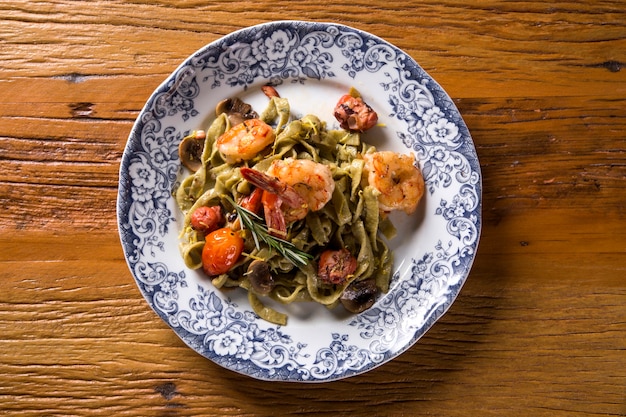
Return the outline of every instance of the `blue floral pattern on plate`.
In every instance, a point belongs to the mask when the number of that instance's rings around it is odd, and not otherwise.
[[[453,303],[468,275],[475,256],[481,228],[481,173],[473,142],[460,114],[446,93],[408,55],[386,41],[359,30],[337,24],[285,21],[259,25],[237,31],[202,48],[179,66],[152,95],[136,120],[122,159],[118,199],[119,232],[127,263],[143,296],[158,315],[195,351],[228,369],[263,380],[318,382],[336,380],[365,372],[398,356],[416,342]],[[282,328],[261,321],[237,293],[217,291],[203,276],[185,267],[178,253],[179,214],[171,194],[183,174],[177,154],[179,141],[192,130],[200,127],[220,99],[246,93],[253,97],[257,87],[268,83],[288,93],[291,105],[318,100],[331,110],[339,96],[325,97],[324,88],[345,92],[355,85],[379,113],[386,127],[379,132],[387,140],[383,147],[416,154],[428,188],[419,222],[400,219],[402,233],[394,250],[396,265],[391,290],[367,311],[351,317],[318,312],[319,306]],[[303,105],[302,111],[317,110],[321,107]]]

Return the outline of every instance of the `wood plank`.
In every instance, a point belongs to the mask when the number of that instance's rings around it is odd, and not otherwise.
[[[275,416],[539,416],[626,416],[626,261],[626,69],[626,8],[621,0],[599,0],[594,2],[410,0],[340,2],[275,0],[216,2],[180,0],[123,1],[11,0],[0,3],[0,336],[0,414],[15,416]],[[394,360],[363,375],[327,384],[266,383],[227,371],[189,349],[144,301],[127,267],[116,228],[118,171],[126,141],[137,115],[152,92],[185,58],[206,44],[244,26],[281,19],[304,19],[342,23],[377,34],[405,50],[450,94],[469,127],[479,156],[483,175],[483,226],[481,240],[471,274],[454,305],[419,342]]]
[[[115,241],[105,239],[104,250],[88,262],[86,252],[73,261],[26,264],[19,277],[3,274],[1,280],[10,284],[0,303],[0,322],[11,325],[0,343],[0,367],[12,386],[9,411],[24,412],[30,406],[43,411],[48,402],[51,408],[70,413],[100,404],[96,416],[132,408],[136,396],[152,398],[148,410],[174,402],[182,404],[191,414],[199,413],[206,404],[197,391],[204,378],[220,378],[220,391],[225,395],[211,408],[216,411],[228,405],[227,397],[243,395],[265,404],[262,399],[281,405],[295,414],[304,410],[355,412],[365,406],[373,411],[392,415],[408,412],[407,401],[425,400],[423,411],[429,411],[438,400],[454,405],[451,415],[502,410],[512,401],[537,415],[549,415],[556,410],[594,414],[618,412],[625,375],[623,368],[613,366],[623,357],[624,342],[616,345],[614,335],[624,332],[622,300],[626,294],[623,286],[598,288],[579,267],[566,269],[581,285],[574,286],[550,276],[559,276],[561,266],[571,264],[570,255],[514,254],[508,258],[509,269],[497,271],[488,257],[478,258],[473,274],[448,314],[415,346],[385,367],[372,371],[372,377],[361,376],[330,384],[327,388],[352,401],[310,404],[307,408],[285,399],[285,392],[298,396],[297,386],[286,384],[267,384],[225,371],[207,361],[199,361],[147,307],[130,282],[120,278],[123,267],[104,268],[99,256],[117,259]],[[373,377],[388,395],[387,402],[364,391],[354,391],[354,384],[367,386]],[[233,407],[233,415],[250,413],[261,405],[242,402]],[[606,257],[587,254],[576,256],[583,262],[609,263]],[[174,384],[170,399],[161,398],[156,390],[169,382]],[[587,376],[581,391],[580,380],[574,385],[570,379],[573,370]],[[491,395],[474,398],[467,396],[466,386]],[[105,397],[97,393],[117,388],[116,397]],[[159,364],[152,362],[156,352],[165,360]],[[27,356],[19,350],[19,345],[28,347]],[[88,296],[96,293],[101,294],[96,302]],[[117,373],[119,367],[126,367],[128,373]],[[58,383],[67,387],[58,391]],[[532,350],[532,355],[519,355]]]
[[[623,10],[611,3],[582,7],[577,3],[563,3],[556,7],[549,7],[542,3],[524,2],[515,5],[486,2],[477,5],[432,3],[412,5],[406,2],[390,2],[383,5],[364,3],[352,6],[363,21],[352,20],[342,12],[343,5],[311,2],[309,8],[321,7],[319,12],[303,15],[314,20],[332,20],[376,33],[389,33],[387,40],[406,50],[455,97],[487,96],[548,97],[559,95],[594,94],[598,91],[625,93],[624,72],[620,70],[626,61]],[[16,57],[1,68],[7,77],[56,75],[80,79],[84,75],[126,75],[124,68],[133,68],[134,74],[169,74],[185,58],[204,45],[238,28],[228,23],[231,13],[245,12],[250,25],[271,20],[271,13],[249,2],[230,4],[227,11],[218,5],[190,8],[170,4],[136,5],[131,15],[125,13],[125,5],[97,2],[85,11],[74,9],[64,2],[41,2],[18,9],[4,8],[8,15],[4,35]],[[34,40],[50,33],[59,34],[35,58],[33,54]],[[155,13],[177,12],[178,19],[155,22],[150,16]],[[279,1],[275,9],[294,9],[289,2]],[[409,41],[403,34],[408,24],[414,30]],[[88,58],[93,55],[107,57],[98,61]],[[467,12],[472,14],[472,21],[465,19]],[[476,74],[467,82],[468,73]],[[410,13],[414,7],[420,12]]]

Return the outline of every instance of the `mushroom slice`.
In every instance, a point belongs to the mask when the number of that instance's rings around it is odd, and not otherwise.
[[[270,293],[276,285],[274,279],[271,274],[270,267],[267,262],[259,260],[255,260],[251,262],[245,275],[246,275],[251,285],[255,292],[261,295],[266,295]]]
[[[366,279],[364,280],[352,282],[344,291],[340,299],[341,302],[347,310],[353,313],[359,313],[366,310],[371,307],[374,303],[378,294],[378,289],[374,279]]]
[[[236,97],[225,99],[218,103],[215,110],[217,115],[224,113],[227,115],[231,126],[237,125],[248,119],[259,118],[258,114],[251,108],[253,107]]]
[[[202,156],[206,135],[204,131],[200,130],[193,132],[182,140],[179,146],[179,157],[183,165],[193,172],[195,172],[202,167]]]

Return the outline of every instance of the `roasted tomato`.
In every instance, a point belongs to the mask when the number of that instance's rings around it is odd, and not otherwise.
[[[363,132],[375,126],[378,121],[378,115],[372,108],[359,97],[354,97],[348,94],[346,94],[340,98],[334,110],[334,116],[339,122],[342,128],[347,130],[354,131]]]
[[[238,260],[244,248],[244,241],[240,234],[228,228],[221,228],[209,233],[206,237],[206,242],[202,252],[202,259],[203,269],[207,275],[212,276],[223,274],[229,271]]]
[[[196,209],[191,215],[190,222],[193,229],[205,234],[205,235],[221,227],[224,222],[224,217],[220,206],[213,206],[209,207],[203,206]]]
[[[326,250],[321,254],[318,266],[318,276],[325,284],[342,284],[356,271],[357,265],[357,260],[346,248],[338,250]]]

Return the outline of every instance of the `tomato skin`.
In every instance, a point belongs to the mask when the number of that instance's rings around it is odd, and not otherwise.
[[[224,222],[224,217],[220,206],[213,206],[209,207],[205,206],[200,206],[192,214],[190,218],[190,223],[193,229],[205,234],[205,235],[219,228]]]
[[[338,250],[326,250],[321,254],[318,267],[318,276],[325,284],[342,284],[357,270],[357,261],[346,248]]]
[[[346,94],[340,98],[335,108],[334,113],[335,118],[339,121],[342,128],[347,130],[354,131],[363,132],[375,126],[378,121],[378,115],[372,108],[359,97],[354,97],[348,94]]]
[[[229,271],[238,260],[244,248],[244,241],[240,234],[235,232],[229,228],[220,228],[210,233],[205,237],[206,241],[202,253],[202,259],[203,269],[207,275],[212,276],[223,274]]]

